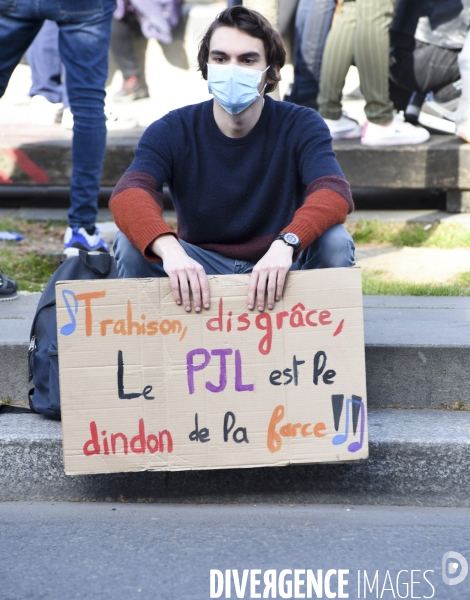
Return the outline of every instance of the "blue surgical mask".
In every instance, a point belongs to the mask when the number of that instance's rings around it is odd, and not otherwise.
[[[262,76],[269,68],[269,66],[263,71],[231,64],[226,65],[214,64],[207,64],[208,70],[208,87],[209,91],[223,108],[230,114],[238,114],[247,108],[257,100],[260,96],[258,89]]]

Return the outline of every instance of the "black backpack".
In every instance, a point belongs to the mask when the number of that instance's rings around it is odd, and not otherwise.
[[[49,281],[40,299],[34,319],[32,324],[28,356],[29,370],[29,381],[33,381],[35,387],[29,391],[29,403],[32,411],[41,414],[50,419],[60,420],[60,401],[58,359],[56,306],[55,285],[57,281],[69,280],[115,279],[119,278],[114,258],[108,254],[90,254],[80,249],[78,256],[64,260]]]

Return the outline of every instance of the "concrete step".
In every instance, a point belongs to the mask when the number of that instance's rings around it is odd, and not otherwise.
[[[470,412],[422,410],[371,409],[369,415],[370,459],[355,463],[303,465],[286,467],[162,473],[149,472],[78,476],[65,476],[62,464],[61,426],[59,422],[48,421],[37,415],[0,415],[0,453],[2,464],[0,471],[0,500],[115,501],[168,502],[257,502],[385,504],[470,507],[470,478],[468,467],[470,456]]]
[[[334,149],[341,167],[352,188],[358,189],[443,189],[447,190],[447,211],[457,213],[470,211],[470,146],[452,135],[435,136],[424,144],[416,146],[378,147],[371,148],[361,145],[359,141],[349,140],[339,140],[334,143]],[[61,129],[51,131],[50,127],[32,127],[28,123],[1,126],[3,130],[1,137],[3,148],[0,152],[0,162],[8,163],[9,183],[0,184],[0,194],[14,193],[17,186],[23,196],[28,188],[47,187],[52,194],[55,189],[66,189],[69,185],[72,166],[71,145],[72,133]],[[145,128],[140,127],[130,130],[108,132],[107,147],[101,183],[103,190],[109,193],[133,160],[134,151]],[[36,166],[33,170],[24,168],[24,155]]]
[[[468,358],[470,351],[470,297],[442,297],[364,296],[364,310],[368,403],[370,407],[440,408],[454,405],[458,402],[470,407],[470,371],[468,367]],[[8,397],[16,403],[26,403],[29,385],[27,379],[27,355],[30,328],[40,294],[32,294],[0,305],[0,399]]]
[[[369,147],[361,145],[360,140],[342,140],[334,142],[333,147],[337,155],[338,160],[347,179],[352,188],[400,189],[447,189],[446,211],[451,212],[470,212],[470,170],[470,145],[464,143],[453,135],[434,135],[424,144],[409,146]]]
[[[470,407],[470,371],[467,366],[470,347],[470,297],[364,296],[364,309],[368,406],[385,407],[403,407],[440,408],[444,406],[453,406],[458,401]]]

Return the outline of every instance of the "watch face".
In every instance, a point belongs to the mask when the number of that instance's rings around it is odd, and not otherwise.
[[[292,245],[296,245],[298,244],[300,240],[299,240],[298,236],[292,233],[286,233],[285,235],[284,233],[284,238],[285,242]]]

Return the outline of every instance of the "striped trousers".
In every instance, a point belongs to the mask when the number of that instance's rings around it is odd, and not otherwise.
[[[318,101],[320,114],[324,119],[340,119],[342,107],[341,103],[342,91],[350,64],[355,64],[359,71],[361,90],[366,100],[365,111],[368,120],[374,123],[387,123],[393,119],[393,105],[389,97],[389,51],[390,43],[389,28],[393,14],[394,0],[361,0],[351,1],[345,0],[340,13],[327,37],[322,63]]]

